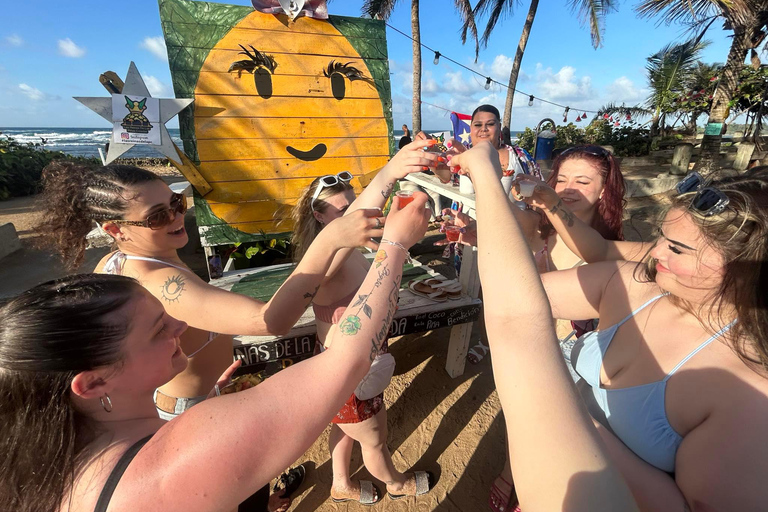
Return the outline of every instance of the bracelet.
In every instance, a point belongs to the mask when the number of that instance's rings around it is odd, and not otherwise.
[[[399,248],[405,253],[407,261],[412,264],[413,262],[412,258],[408,250],[402,244],[398,242],[392,241],[382,238],[380,243],[383,243],[394,246]]]

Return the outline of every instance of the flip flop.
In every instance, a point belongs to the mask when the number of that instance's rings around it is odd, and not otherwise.
[[[434,487],[435,479],[433,473],[426,471],[416,471],[413,472],[416,483],[416,491],[414,495],[409,495],[405,494],[395,495],[388,492],[387,493],[390,499],[397,500],[405,498],[409,496],[420,496],[426,494]]]
[[[483,344],[481,339],[474,347],[470,348],[467,355],[467,359],[470,363],[474,364],[478,364],[490,351],[489,347]]]
[[[443,290],[434,288],[420,281],[411,281],[408,286],[411,292],[417,295],[431,300],[437,302],[445,302],[448,298],[448,293]]]
[[[290,498],[293,493],[300,487],[304,480],[307,471],[303,465],[298,466],[290,469],[279,477],[273,488],[273,493],[277,493],[282,485],[283,492],[281,496],[283,498]]]
[[[370,481],[366,480],[360,480],[360,499],[348,498],[337,499],[332,497],[333,502],[337,503],[341,503],[353,501],[359,502],[361,505],[371,506],[381,501],[383,496],[379,488]],[[375,489],[377,498],[374,498],[373,489]]]
[[[442,290],[446,292],[449,300],[457,300],[461,298],[462,291],[462,287],[460,283],[454,279],[451,280],[427,279],[425,282],[433,288]]]
[[[488,505],[493,512],[506,512],[510,511],[511,500],[511,496],[509,496],[499,489],[495,482],[494,483],[491,488]],[[513,485],[506,481],[503,477],[499,476],[501,480],[510,486],[511,492],[514,488]]]

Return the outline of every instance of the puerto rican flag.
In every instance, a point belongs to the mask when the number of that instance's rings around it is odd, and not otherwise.
[[[453,128],[453,137],[458,140],[468,148],[471,147],[470,129],[471,117],[470,115],[455,112],[451,112],[450,117]]]

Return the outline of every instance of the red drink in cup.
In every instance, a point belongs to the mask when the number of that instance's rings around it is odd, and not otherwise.
[[[453,225],[446,225],[445,228],[446,239],[452,242],[457,242],[461,233],[461,228],[457,226]]]
[[[413,201],[413,191],[408,191],[401,190],[396,192],[396,196],[398,197],[399,203],[399,207],[402,209],[408,204]]]

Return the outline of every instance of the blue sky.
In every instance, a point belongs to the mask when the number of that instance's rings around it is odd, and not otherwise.
[[[72,96],[107,96],[97,77],[109,69],[124,77],[131,60],[135,61],[154,97],[173,97],[156,0],[133,0],[129,2],[29,0],[5,3],[0,31],[0,127],[108,127],[108,123],[73,100]],[[655,20],[639,20],[631,9],[635,2],[625,2],[607,18],[602,48],[592,49],[589,32],[560,0],[541,1],[523,61],[518,89],[571,107],[570,122],[575,119],[578,109],[596,109],[608,102],[635,104],[643,101],[646,95],[645,58],[669,42],[682,39],[681,26],[658,26]],[[422,43],[506,85],[528,5],[523,1],[513,15],[499,22],[487,48],[482,50],[475,64],[473,44],[461,45],[459,34],[461,22],[450,0],[421,0]],[[442,59],[436,67],[432,62],[435,55],[423,50],[422,101],[468,114],[480,103],[492,103],[502,112],[507,89],[495,84],[487,92],[484,80]],[[398,33],[387,28],[395,126],[411,125],[412,42]],[[538,103],[528,108],[527,98],[516,94],[512,120],[513,131],[534,125],[545,116],[561,122],[564,109]],[[707,37],[712,43],[703,55],[706,62],[724,62],[730,44],[729,33],[714,25]],[[424,105],[422,126],[431,129],[450,129],[447,111]],[[404,32],[410,34],[410,1],[399,1],[389,23]],[[358,16],[362,0],[333,0],[328,5],[330,14]],[[235,0],[228,3],[250,5],[246,0]],[[177,126],[174,119],[167,126]]]

